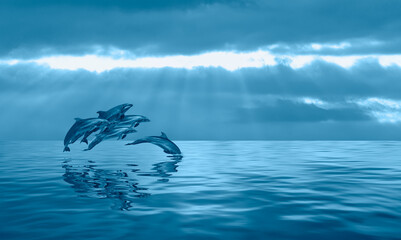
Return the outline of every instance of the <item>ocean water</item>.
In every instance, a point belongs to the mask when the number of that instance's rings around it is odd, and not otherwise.
[[[401,142],[313,141],[176,141],[185,156],[181,159],[166,156],[158,147],[148,144],[127,147],[120,141],[103,142],[91,151],[83,152],[84,145],[73,144],[70,153],[63,153],[62,141],[22,141],[12,142],[2,141],[0,147],[0,239],[236,239],[401,239]]]

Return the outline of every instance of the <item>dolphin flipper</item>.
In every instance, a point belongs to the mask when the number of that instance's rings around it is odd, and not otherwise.
[[[117,139],[118,140],[124,139],[127,135],[128,134],[120,134]]]
[[[146,142],[140,139],[137,140],[136,140],[133,142],[125,144],[126,145],[135,145]]]

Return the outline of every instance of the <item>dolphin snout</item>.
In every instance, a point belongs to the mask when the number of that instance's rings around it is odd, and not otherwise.
[[[126,104],[126,106],[124,108],[127,110],[131,108],[132,106],[133,108],[133,104]]]

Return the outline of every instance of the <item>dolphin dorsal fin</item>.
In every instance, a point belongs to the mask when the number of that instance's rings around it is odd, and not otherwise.
[[[75,121],[82,121],[84,119],[78,118],[74,118]]]
[[[163,132],[161,132],[161,136],[160,137],[167,139],[168,139],[167,135]]]
[[[107,118],[107,112],[105,111],[98,111],[97,113],[99,114],[98,118],[105,119]]]

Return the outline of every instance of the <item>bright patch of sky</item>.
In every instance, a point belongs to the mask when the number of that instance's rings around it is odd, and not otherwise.
[[[328,49],[344,49],[351,46],[351,44],[346,42],[343,42],[339,44],[324,44],[314,43],[310,45],[311,48],[315,50]]]
[[[317,60],[335,64],[344,68],[349,68],[355,65],[359,61],[365,59],[370,59],[378,61],[384,67],[395,65],[401,67],[401,55],[364,55],[334,56],[314,54],[304,55],[286,55],[274,54],[267,50],[261,50],[250,52],[228,52],[220,51],[212,52],[196,55],[182,55],[151,57],[133,57],[123,50],[114,50],[108,55],[99,55],[95,54],[79,56],[63,55],[42,57],[34,59],[24,60],[18,59],[0,60],[0,64],[14,65],[20,63],[34,63],[47,66],[53,69],[73,70],[82,69],[98,73],[118,68],[166,68],[164,67],[190,69],[201,67],[220,67],[230,71],[234,71],[243,68],[259,68],[267,66],[274,66],[278,64],[286,64],[295,69],[301,68]],[[341,49],[349,47],[349,43],[333,44],[319,44],[315,43],[308,46],[311,48],[317,50],[324,48]]]
[[[379,122],[384,123],[396,123],[401,122],[401,101],[387,99],[375,98],[369,98],[367,99],[355,101],[350,101],[355,103],[361,107],[367,109],[373,117],[375,117]]]
[[[309,104],[314,105],[318,107],[325,108],[329,107],[330,104],[329,103],[316,98],[313,98],[305,97],[300,99],[300,102],[307,104]]]
[[[341,104],[337,103],[332,103],[321,100],[316,98],[305,97],[298,100],[305,104],[309,104],[314,105],[318,107],[326,109],[333,108],[344,108],[348,104],[356,104],[367,112],[381,123],[397,123],[401,122],[401,100],[397,100],[378,98],[371,98],[356,100],[351,100],[346,103]]]

